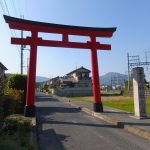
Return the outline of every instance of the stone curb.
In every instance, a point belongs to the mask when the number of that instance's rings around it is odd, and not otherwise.
[[[121,122],[119,122],[111,117],[109,117],[100,113],[97,113],[85,107],[79,107],[78,105],[74,104],[71,102],[69,102],[70,105],[77,108],[86,113],[97,118],[105,121],[106,122],[110,123],[114,125],[117,125],[120,129],[123,125],[122,126]]]
[[[100,113],[94,113],[96,112],[89,110],[91,109],[85,108],[84,107],[80,109],[82,110],[82,111],[95,117],[99,119],[104,120],[104,121],[112,124],[117,126],[118,128],[122,128],[127,131],[137,135],[146,139],[149,139],[150,141],[150,132],[143,129],[137,128],[139,127],[134,127],[131,125],[127,125],[123,122],[120,122],[115,119],[111,117],[109,117]]]
[[[68,103],[72,106],[77,108],[83,112],[84,112],[88,114],[104,121],[117,126],[119,128],[121,128],[129,132],[139,136],[146,139],[150,140],[150,132],[143,129],[137,128],[139,127],[134,127],[131,125],[126,125],[125,122],[121,122],[113,118],[108,116],[101,113],[97,113],[85,107],[80,107],[79,105],[75,104],[68,99],[70,98],[62,98],[58,96],[53,96],[56,98],[60,99],[67,100],[67,104]]]
[[[118,128],[122,128],[127,131],[139,136],[146,139],[150,140],[150,132],[147,131],[139,128],[138,127],[134,127],[131,125],[127,125],[123,122],[121,122],[111,117],[109,117],[100,113],[96,113],[93,111],[85,107],[82,107],[82,108],[77,105],[72,104],[72,102],[70,102],[71,107],[72,106],[76,106],[74,107],[80,108],[80,110],[88,114],[104,121],[112,124],[117,126]]]
[[[32,117],[31,124],[33,127],[36,126],[37,122],[36,124],[36,117]]]
[[[139,136],[144,138],[150,140],[150,132],[142,129],[140,129],[136,127],[134,127],[130,125],[124,125],[124,130],[125,130]]]

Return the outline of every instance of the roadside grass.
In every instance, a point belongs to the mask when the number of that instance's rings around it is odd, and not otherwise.
[[[134,111],[134,104],[133,97],[121,96],[102,96],[102,101],[103,105],[109,107],[117,109],[126,111],[131,112],[133,113]],[[91,96],[87,97],[72,97],[73,100],[76,100],[84,102],[93,102],[93,97]],[[150,98],[146,98],[146,107],[147,113],[150,117]]]
[[[4,126],[0,131],[0,150],[35,150],[34,146],[31,145],[30,140],[31,120],[31,119],[26,118],[20,115],[11,115],[5,119]]]

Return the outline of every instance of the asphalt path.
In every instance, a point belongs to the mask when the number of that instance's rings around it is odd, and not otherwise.
[[[39,146],[41,150],[102,150],[141,150],[150,150],[150,143],[149,141],[134,135],[122,129],[116,128],[116,126],[107,123],[101,120],[97,119],[82,112],[76,108],[71,107],[69,104],[52,97],[39,93],[36,98],[36,112],[38,123],[38,136]]]

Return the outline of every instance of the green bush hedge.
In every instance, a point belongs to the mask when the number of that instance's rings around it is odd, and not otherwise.
[[[27,76],[25,75],[15,74],[10,76],[6,79],[5,94],[5,95],[11,97],[14,105],[13,105],[15,109],[15,112],[13,113],[23,113],[26,97],[26,90],[27,80]]]
[[[15,112],[15,110],[14,106],[15,102],[13,101],[11,97],[7,96],[1,96],[0,99],[0,121],[1,121],[7,116]]]
[[[11,115],[5,118],[5,125],[8,130],[26,130],[26,131],[30,130],[31,126],[31,119],[29,118],[27,118],[21,115],[18,115],[14,114],[16,115]]]
[[[0,133],[0,150],[34,150],[36,149],[32,144],[30,140],[30,131],[32,126],[31,125],[31,118],[27,118],[21,115],[11,115],[7,117],[6,117],[4,121],[5,122],[3,127]]]
[[[27,83],[26,85],[27,81],[27,76],[25,75],[16,74],[9,76],[7,79],[7,87],[14,89],[21,90],[25,91],[26,93],[26,87]]]

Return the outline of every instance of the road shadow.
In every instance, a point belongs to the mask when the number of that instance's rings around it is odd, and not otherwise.
[[[135,126],[133,125],[138,126],[145,126],[150,127],[150,123],[145,123],[135,122],[137,123],[133,122],[124,122],[124,125],[131,125]]]
[[[43,124],[42,120],[38,119],[37,124],[37,132],[38,142],[38,146],[40,150],[65,150],[65,149],[62,143],[63,141],[67,141],[67,138],[70,137],[65,135],[59,134],[58,134],[54,131],[56,130],[50,129],[42,129],[42,124]]]
[[[64,125],[68,125],[83,126],[93,127],[104,128],[119,128],[115,125],[101,124],[93,124],[87,123],[73,122],[74,121],[70,122],[62,121],[48,120],[43,120],[43,123],[51,124]]]
[[[79,113],[80,111],[80,109],[79,108],[75,108],[61,107],[42,107],[38,106],[37,108],[36,106],[36,112],[37,116],[44,116],[51,115],[55,113]]]
[[[53,98],[49,96],[37,96],[35,101],[38,102],[58,102],[59,100],[55,98]]]

